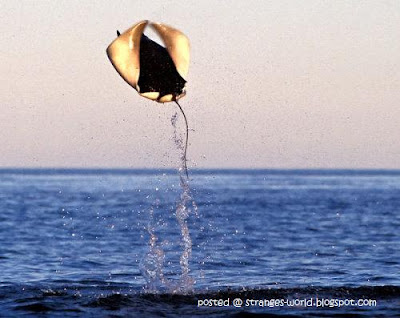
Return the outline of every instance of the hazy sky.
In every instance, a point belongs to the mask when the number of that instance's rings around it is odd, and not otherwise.
[[[314,168],[400,168],[400,1],[181,1],[30,1],[0,0],[1,35],[0,40],[1,105],[0,120],[0,167],[173,167],[177,165],[178,154],[172,138],[171,116],[178,110],[174,104],[159,104],[142,98],[120,78],[106,57],[105,49],[115,37],[117,28],[122,31],[141,20],[148,19],[169,24],[183,31],[191,39],[192,57],[186,96],[181,102],[192,129],[188,155],[190,167]]]

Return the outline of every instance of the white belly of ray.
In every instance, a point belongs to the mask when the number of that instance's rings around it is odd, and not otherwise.
[[[160,98],[159,97],[160,93],[158,92],[146,92],[144,93],[138,93],[142,96],[151,100],[152,100],[156,101],[160,103],[164,103],[174,101],[174,97],[172,94],[168,94],[163,96]],[[182,94],[176,97],[176,99],[178,99],[186,95],[185,94],[185,93]]]
[[[140,95],[146,98],[153,100],[157,100],[157,99],[159,96],[159,92],[146,92],[144,93],[140,93]]]
[[[136,24],[127,30],[114,40],[107,48],[107,54],[112,64],[123,79],[130,85],[138,91],[137,83],[138,84],[140,69],[140,40],[143,32],[149,21],[145,20]]]

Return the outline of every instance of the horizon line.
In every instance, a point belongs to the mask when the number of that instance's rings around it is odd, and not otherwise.
[[[227,168],[219,168],[214,167],[210,168],[192,168],[188,171],[196,174],[217,172],[222,173],[268,173],[272,174],[279,173],[303,173],[307,172],[321,174],[327,174],[331,173],[340,174],[348,173],[352,174],[356,173],[369,174],[400,174],[400,169],[384,168],[247,168],[243,167]],[[109,167],[0,167],[0,174],[10,173],[25,174],[33,173],[34,174],[47,174],[80,173],[84,174],[103,173],[115,174],[124,173],[165,173],[169,174],[178,172],[179,168],[141,168]]]

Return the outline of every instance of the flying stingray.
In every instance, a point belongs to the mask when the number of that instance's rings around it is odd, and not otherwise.
[[[182,108],[178,102],[179,99],[185,96],[186,77],[188,72],[190,56],[190,46],[188,38],[180,31],[167,25],[159,23],[150,23],[146,19],[134,25],[123,33],[117,32],[117,38],[107,47],[107,54],[112,64],[122,78],[142,96],[160,103],[175,102],[178,106],[183,115],[186,126],[186,137],[183,160],[186,177],[188,178],[188,173],[186,159],[189,132],[187,118]],[[149,24],[160,37],[166,47],[160,45],[147,37],[143,32]]]

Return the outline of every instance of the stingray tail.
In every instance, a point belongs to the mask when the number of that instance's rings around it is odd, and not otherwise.
[[[186,129],[186,137],[184,150],[183,159],[184,168],[187,180],[189,180],[188,174],[187,163],[187,151],[188,145],[189,131],[187,119],[185,114],[182,108],[178,102],[178,101],[175,100],[175,102],[178,106],[180,110],[183,115],[185,121]]]

